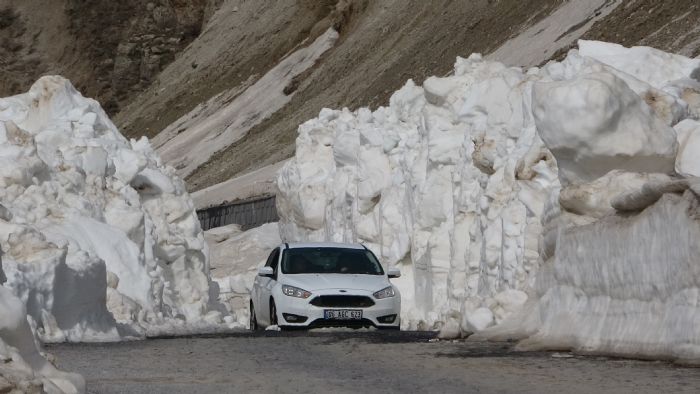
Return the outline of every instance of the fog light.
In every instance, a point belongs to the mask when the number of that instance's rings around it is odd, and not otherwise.
[[[378,317],[377,319],[379,323],[387,324],[392,323],[395,321],[397,315],[395,314],[391,314],[393,315],[389,315]]]
[[[301,323],[305,322],[308,318],[306,316],[294,315],[296,314],[283,313],[283,316],[286,321],[290,323]]]

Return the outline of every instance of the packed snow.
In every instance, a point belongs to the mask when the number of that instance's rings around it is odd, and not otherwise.
[[[263,265],[273,249],[281,244],[278,223],[268,223],[244,232],[236,224],[211,229],[205,232],[205,239],[209,246],[211,261],[211,278],[218,284],[220,291],[219,299],[226,307],[231,316],[235,319],[237,327],[248,328],[249,310],[248,304],[250,291],[259,266]]]
[[[443,78],[430,77],[421,88],[410,81],[390,98],[390,106],[376,111],[322,110],[319,117],[300,126],[295,156],[280,172],[277,197],[282,240],[362,242],[372,249],[387,265],[400,267],[403,276],[395,281],[402,294],[402,326],[409,329],[449,329],[459,332],[461,328],[499,322],[528,296],[524,292],[539,263],[538,240],[541,233],[541,217],[552,190],[558,185],[555,161],[538,136],[530,107],[533,86],[540,78],[536,72],[526,72],[475,56],[457,60],[454,76]],[[472,316],[477,310],[481,317],[471,322],[463,321],[463,316]],[[488,319],[483,308],[489,309],[492,317]]]
[[[127,337],[140,338],[152,332],[182,331],[223,324],[226,311],[217,301],[216,286],[210,283],[207,247],[189,195],[172,168],[164,166],[146,139],[128,141],[120,134],[96,101],[82,97],[66,79],[50,75],[36,82],[27,93],[0,100],[0,245],[3,251],[3,265],[7,279],[5,287],[24,303],[41,339],[45,341],[94,341],[117,340]]]
[[[593,354],[601,353],[633,357],[669,359],[696,364],[700,361],[700,340],[697,329],[700,313],[697,304],[700,280],[697,268],[697,238],[700,234],[698,215],[700,184],[696,178],[689,184],[675,185],[674,189],[651,200],[643,193],[631,192],[627,199],[641,198],[636,215],[610,215],[592,224],[575,227],[564,231],[558,236],[556,253],[551,264],[545,264],[537,275],[536,300],[503,324],[486,333],[491,338],[525,338],[519,345],[521,349],[566,348]]]
[[[27,313],[24,302],[15,296],[10,290],[3,286],[5,279],[2,267],[2,261],[0,264],[0,392],[9,393],[43,392],[50,393],[81,393],[85,391],[85,381],[81,376],[57,370],[40,352],[36,340],[27,320]]]
[[[597,59],[613,69],[603,91],[591,86],[590,75],[554,72],[549,75],[556,81],[539,83],[535,93],[565,86],[587,92],[579,105],[592,111],[571,111],[571,95],[566,102],[548,99],[547,94],[534,96],[535,107],[543,107],[536,116],[538,131],[556,158],[560,168],[559,177],[563,186],[559,196],[560,207],[551,207],[544,221],[552,254],[543,256],[548,259],[537,274],[531,302],[501,326],[483,334],[488,337],[520,337],[522,349],[567,348],[582,352],[669,359],[690,363],[700,363],[700,340],[697,329],[700,310],[697,305],[700,277],[697,267],[697,239],[700,229],[697,212],[700,183],[692,172],[700,162],[700,151],[691,143],[699,108],[695,99],[700,91],[697,81],[700,60],[673,55],[649,48],[624,48],[617,45],[582,41],[580,53],[589,59]],[[581,149],[581,136],[596,128],[600,137],[587,149]],[[629,100],[621,100],[620,87],[628,89]],[[582,64],[568,59],[568,66]],[[598,110],[601,114],[593,119],[590,115]],[[553,125],[567,123],[557,129]]]
[[[278,176],[280,233],[283,240],[362,242],[375,251],[387,265],[400,267],[404,275],[397,282],[403,296],[403,328],[440,329],[443,338],[478,332],[486,338],[521,338],[525,348],[565,348],[601,353],[700,361],[700,338],[697,334],[699,274],[694,264],[698,251],[692,240],[698,237],[696,174],[700,165],[700,145],[697,141],[700,106],[700,61],[644,47],[631,48],[584,40],[564,60],[524,71],[473,55],[467,59],[458,58],[453,76],[427,79],[421,88],[410,81],[392,96],[389,106],[372,110],[322,110],[319,117],[300,125],[295,157],[285,165]]]

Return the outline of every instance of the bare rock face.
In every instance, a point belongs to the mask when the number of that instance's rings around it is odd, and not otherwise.
[[[69,16],[71,28],[77,39],[84,38],[84,32],[93,30],[100,21],[99,14],[106,14],[114,18],[116,23],[103,34],[87,40],[86,49],[99,59],[103,73],[98,74],[102,79],[100,87],[106,96],[100,100],[106,103],[108,112],[116,112],[122,104],[134,94],[145,89],[165,66],[174,60],[176,54],[200,34],[206,1],[153,1],[149,2],[135,1],[118,2],[102,1],[100,5],[87,9],[80,0],[69,0],[65,10]],[[95,16],[91,17],[80,16],[86,12]]]
[[[150,1],[128,0],[122,1],[100,0],[93,1],[77,0],[59,0],[48,3],[38,0],[29,0],[0,6],[0,53],[2,72],[0,76],[0,96],[17,94],[27,89],[36,78],[44,74],[61,74],[71,79],[81,91],[98,99],[110,114],[116,113],[136,94],[151,84],[163,68],[173,61],[180,51],[199,35],[204,21],[205,10],[216,6],[205,0],[183,1],[154,0]]]

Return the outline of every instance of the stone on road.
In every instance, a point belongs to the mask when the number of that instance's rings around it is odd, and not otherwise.
[[[358,393],[407,393],[420,392],[443,393],[536,393],[555,392],[578,393],[700,393],[700,369],[684,368],[669,363],[579,356],[553,352],[514,352],[512,343],[491,343],[467,341],[435,341],[430,333],[372,331],[355,333],[341,332],[266,332],[256,334],[243,333],[226,337],[161,339],[107,344],[64,344],[47,346],[47,350],[55,355],[60,368],[81,373],[87,380],[89,393]]]

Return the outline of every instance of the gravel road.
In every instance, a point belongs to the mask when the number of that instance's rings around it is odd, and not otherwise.
[[[536,352],[513,352],[512,344],[463,341],[435,341],[429,333],[355,332],[266,332],[258,334],[243,333],[226,337],[162,339],[110,344],[50,345],[46,350],[54,354],[61,368],[82,373],[87,380],[89,393],[358,393],[430,392],[435,393],[540,393],[558,392],[575,393],[700,393],[700,369],[678,367],[664,362],[657,362],[574,356],[568,353]]]

